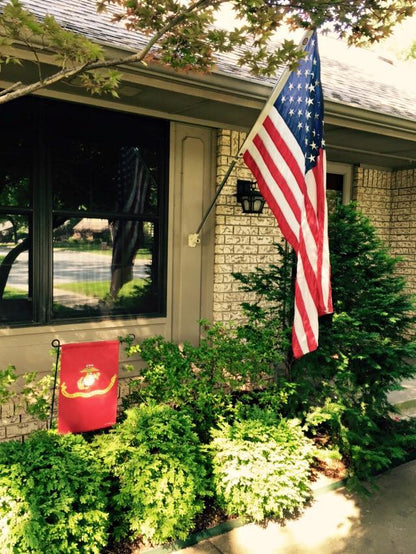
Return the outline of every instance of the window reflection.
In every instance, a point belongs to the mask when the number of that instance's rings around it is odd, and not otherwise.
[[[32,319],[31,265],[31,248],[30,217],[18,214],[0,214],[0,320],[27,321]]]
[[[153,292],[152,278],[153,224],[149,222],[140,222],[131,220],[111,222],[107,220],[95,218],[69,219],[54,231],[53,265],[54,269],[53,280],[53,313],[55,318],[113,313],[117,314],[148,313],[156,310],[155,297]],[[127,250],[124,242],[126,229],[138,229],[133,250]],[[113,231],[118,228],[118,235]]]
[[[165,313],[166,293],[166,276],[167,172],[169,125],[166,121],[80,105],[31,97],[26,97],[0,107],[2,130],[0,134],[0,320],[3,325],[25,322],[46,323],[64,318],[74,318],[128,315],[160,315]]]
[[[151,124],[149,128],[133,125],[131,119],[126,119],[119,114],[106,114],[104,120],[101,112],[90,112],[90,126],[87,130],[82,119],[83,110],[71,107],[65,114],[65,135],[58,131],[51,144],[52,158],[53,205],[55,211],[60,210],[105,212],[114,211],[117,205],[117,212],[136,214],[139,202],[141,212],[154,215],[158,213],[159,206],[161,171],[161,145],[160,126],[157,134],[153,136]],[[135,178],[139,178],[138,186],[146,185],[136,197],[136,202],[130,202],[131,190]],[[140,173],[145,167],[148,174],[145,181],[140,181]],[[112,135],[108,134],[108,129],[112,129]],[[50,122],[51,132],[54,122]]]

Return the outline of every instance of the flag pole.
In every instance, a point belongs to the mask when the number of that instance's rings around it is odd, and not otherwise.
[[[286,67],[276,84],[269,98],[265,104],[261,112],[252,128],[248,134],[242,146],[240,147],[238,155],[241,155],[246,149],[246,145],[249,144],[257,133],[267,115],[270,111],[271,106],[273,105],[286,83],[293,70],[288,67]],[[301,51],[308,41],[313,33],[313,30],[307,30],[304,34],[296,49]]]
[[[188,235],[188,246],[192,247],[196,247],[200,242],[199,234],[218,198],[227,181],[239,158],[240,150],[237,154],[233,159],[230,164],[228,169],[222,180],[212,201],[198,227],[196,233]]]
[[[283,88],[292,70],[286,67],[276,84],[269,98],[265,104],[257,119],[237,153],[232,160],[228,169],[220,184],[214,197],[204,215],[195,233],[188,235],[188,247],[196,247],[200,242],[199,234],[210,214],[229,177],[237,162],[242,156],[246,149],[246,145],[250,143],[253,138],[256,134],[268,112]],[[313,32],[313,30],[306,31],[299,44],[296,50],[301,50],[304,45],[309,39]]]

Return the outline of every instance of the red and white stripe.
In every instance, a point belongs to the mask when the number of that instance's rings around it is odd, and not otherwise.
[[[305,173],[305,161],[303,152],[288,126],[274,105],[271,105],[265,116],[256,126],[256,132],[244,152],[243,159],[252,172],[258,183],[261,192],[275,216],[283,235],[297,254],[297,271],[295,287],[295,308],[292,341],[294,356],[297,358],[317,348],[319,331],[318,316],[332,312],[327,224],[325,156],[325,150],[319,149],[317,166]]]

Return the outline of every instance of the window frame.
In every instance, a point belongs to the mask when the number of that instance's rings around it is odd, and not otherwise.
[[[326,174],[333,174],[340,175],[343,177],[342,198],[342,204],[346,205],[350,203],[352,199],[353,177],[353,168],[351,165],[343,163],[327,161]]]
[[[119,112],[87,105],[78,106],[84,110],[93,110],[97,117],[105,118],[110,112],[112,118],[129,118],[132,124],[137,122],[138,132],[146,137],[145,125],[163,133],[157,140],[160,168],[158,184],[158,213],[138,215],[116,212],[109,209],[105,211],[78,211],[74,209],[54,210],[52,192],[51,149],[46,134],[46,121],[45,114],[50,103],[61,104],[63,110],[67,104],[77,110],[78,104],[58,100],[34,97],[26,97],[24,102],[33,102],[36,108],[32,127],[34,134],[33,141],[32,170],[30,175],[32,191],[32,205],[28,208],[13,207],[0,205],[0,214],[17,213],[32,218],[30,263],[29,276],[29,288],[32,292],[31,300],[32,306],[32,319],[17,321],[10,320],[0,322],[0,327],[14,327],[91,322],[106,320],[166,317],[167,305],[167,278],[169,170],[169,121],[162,119],[152,118],[126,112]],[[71,217],[87,217],[107,219],[130,219],[153,222],[155,232],[156,251],[152,260],[157,275],[155,311],[147,313],[142,312],[123,314],[117,313],[111,314],[83,315],[61,318],[53,317],[53,219],[56,214]]]

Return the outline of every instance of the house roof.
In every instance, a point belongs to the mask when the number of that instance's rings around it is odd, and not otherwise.
[[[75,225],[72,230],[80,232],[85,231],[89,231],[97,233],[101,233],[109,229],[109,224],[107,219],[83,218]]]
[[[416,120],[416,88],[415,84],[416,64],[395,64],[371,51],[350,47],[338,40],[320,36],[320,48],[322,71],[322,80],[326,98],[335,102],[363,108],[374,111]],[[109,13],[96,13],[96,0],[65,0],[65,2],[55,0],[22,0],[23,4],[29,8],[32,12],[41,17],[46,13],[53,15],[61,24],[72,31],[79,32],[104,45],[126,50],[138,50],[146,43],[145,37],[136,32],[126,30],[122,24],[111,22],[111,7]],[[237,66],[236,56],[231,53],[219,55],[217,67],[214,72],[240,79],[253,81],[272,86],[277,77],[265,79],[254,77],[244,68]],[[413,79],[409,79],[409,74],[413,70]],[[0,5],[6,1],[0,0]]]
[[[346,155],[342,145],[353,145],[363,152],[372,138],[372,152],[390,155],[390,162],[385,161],[384,165],[398,166],[416,162],[416,88],[408,74],[416,74],[416,64],[394,64],[371,51],[349,47],[340,41],[320,36],[320,48],[323,86],[326,103],[326,124],[327,144],[335,143],[340,137],[340,129],[349,128],[348,133],[342,138],[338,153],[333,152],[335,161],[355,161]],[[147,68],[126,68],[124,75],[128,83],[121,88],[124,104],[139,105],[151,115],[169,114],[174,118],[198,122],[210,121],[211,125],[245,129],[252,125],[278,77],[270,78],[253,77],[246,68],[238,66],[235,53],[220,54],[215,70],[209,75],[179,74],[162,67],[154,66]],[[112,23],[110,13],[96,14],[95,0],[22,0],[23,4],[39,17],[49,12],[66,28],[81,33],[109,48],[125,51],[140,49],[147,41],[138,33],[126,30],[122,24]],[[383,142],[382,136],[395,137],[395,147]],[[367,161],[374,163],[375,156],[369,156]],[[371,133],[372,137],[364,137],[363,133]],[[7,0],[0,0],[1,7]],[[64,96],[65,90],[58,88]]]

